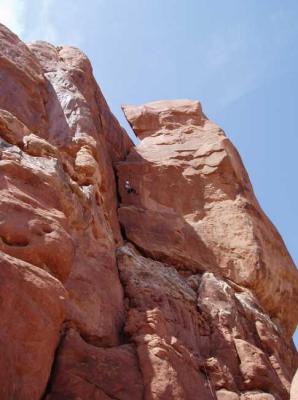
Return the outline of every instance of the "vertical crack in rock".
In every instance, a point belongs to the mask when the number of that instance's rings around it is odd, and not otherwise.
[[[201,113],[199,102],[183,101],[156,102],[137,107],[131,106],[124,107],[124,111],[130,124],[142,142],[128,154],[126,160],[117,164],[122,202],[119,211],[119,217],[127,238],[146,256],[175,267],[181,275],[203,274],[200,287],[207,290],[203,296],[199,296],[198,309],[206,311],[212,322],[209,328],[209,353],[205,354],[206,368],[219,398],[229,395],[236,398],[261,393],[273,394],[277,398],[287,398],[290,382],[297,363],[296,351],[288,338],[292,333],[297,317],[295,312],[283,314],[282,309],[291,308],[291,302],[297,298],[297,273],[280,237],[260,208],[254,196],[249,179],[238,154],[221,130]],[[136,192],[128,194],[124,189],[124,183],[127,178]],[[291,285],[286,299],[279,295]],[[145,289],[139,284],[142,294]],[[231,292],[226,300],[226,291]],[[231,287],[224,279],[231,281]],[[199,346],[199,352],[206,347]],[[131,283],[131,275],[126,279]],[[186,394],[179,393],[181,399]],[[185,398],[193,398],[188,393]]]
[[[122,338],[124,343],[131,343],[134,347],[137,361],[138,369],[142,378],[142,384],[143,386],[142,391],[142,395],[140,399],[144,400],[146,399],[145,394],[145,381],[142,368],[141,367],[141,361],[139,355],[137,351],[137,345],[134,340],[133,336],[131,334],[126,328],[127,320],[130,307],[130,299],[129,294],[127,290],[125,281],[122,278],[121,274],[121,270],[119,267],[119,254],[121,254],[122,248],[121,248],[117,250],[117,265],[119,274],[119,278],[123,288],[124,297],[125,315],[124,323],[121,330],[120,334]]]
[[[118,250],[118,265],[125,292],[129,301],[127,319],[125,327],[125,331],[129,334],[136,345],[145,388],[145,398],[152,396],[159,398],[190,398],[199,390],[203,398],[210,399],[210,394],[205,386],[205,380],[200,371],[200,364],[201,358],[200,354],[196,354],[199,333],[194,329],[193,323],[199,329],[196,312],[196,297],[193,291],[179,276],[174,268],[144,257],[137,252],[132,245],[128,243]]]
[[[66,331],[65,327],[62,327],[62,329],[60,333],[60,336],[59,341],[55,350],[54,356],[52,362],[51,368],[49,376],[43,395],[41,396],[41,400],[46,400],[47,398],[48,392],[49,394],[52,390],[53,385],[54,381],[55,370],[58,362],[59,353],[65,336],[66,335]]]

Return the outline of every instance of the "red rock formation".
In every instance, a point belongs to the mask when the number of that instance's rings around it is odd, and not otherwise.
[[[138,107],[126,106],[123,112],[142,142],[135,148],[110,111],[93,77],[90,62],[82,52],[72,47],[56,47],[44,42],[36,42],[28,47],[1,24],[0,29],[0,254],[1,264],[0,307],[1,325],[0,398],[22,400],[102,399],[191,400],[283,400],[288,399],[291,380],[297,366],[297,356],[290,338],[297,322],[297,272],[282,240],[257,203],[248,177],[237,152],[221,130],[203,115],[199,102],[185,101],[157,102]],[[119,205],[115,176],[115,167],[118,175]],[[125,191],[126,179],[133,190]]]
[[[277,321],[288,336],[292,336],[298,317],[298,309],[293,310],[292,305],[298,300],[297,279],[297,271],[277,231],[262,211],[256,200],[248,177],[238,153],[221,129],[205,117],[198,102],[180,100],[178,101],[156,102],[137,107],[129,106],[124,107],[125,114],[136,134],[143,139],[139,146],[131,150],[126,160],[118,165],[122,203],[119,214],[128,238],[148,255],[176,266],[178,268],[194,272],[213,271],[237,283],[253,290],[268,313]],[[128,176],[139,196],[131,196],[125,193],[123,182]]]

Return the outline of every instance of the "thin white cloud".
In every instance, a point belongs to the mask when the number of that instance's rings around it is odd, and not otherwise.
[[[236,101],[245,95],[255,90],[277,74],[277,69],[271,67],[277,63],[282,64],[282,56],[285,47],[297,41],[293,39],[297,37],[298,30],[292,22],[293,18],[289,10],[283,9],[274,12],[268,15],[268,19],[264,27],[259,27],[253,22],[248,20],[239,24],[236,23],[223,29],[213,32],[206,44],[203,61],[206,85],[218,88],[218,93],[213,101],[215,107],[221,109]]]
[[[37,40],[40,39],[55,43],[58,39],[58,30],[54,25],[52,16],[53,10],[57,9],[57,5],[54,0],[0,0],[0,22],[7,26],[8,28],[19,36],[25,41]],[[31,21],[34,17],[34,23],[29,25],[29,21]]]
[[[25,29],[24,18],[25,5],[23,0],[0,0],[0,22],[7,26],[11,30],[18,35],[22,35]]]
[[[234,26],[233,28],[227,29],[223,32],[212,33],[212,34],[206,43],[206,47],[204,56],[204,60],[206,67],[209,72],[215,70],[222,68],[228,64],[234,59],[236,54],[240,51],[244,44],[243,38],[244,34],[241,30],[239,26]]]
[[[49,42],[56,43],[56,42],[58,38],[58,32],[56,27],[55,26],[51,17],[51,11],[56,8],[55,7],[54,0],[42,0],[40,3],[40,7],[39,24],[40,36],[42,36],[42,39],[47,41]]]
[[[59,6],[55,4],[55,0],[27,0],[27,7],[25,11],[24,20],[24,27],[22,39],[26,42],[29,42],[37,40],[44,40],[50,42],[54,44],[59,40],[59,30],[55,25],[53,16],[54,12],[58,12]],[[34,23],[29,26],[29,22],[34,18]]]
[[[82,32],[80,20],[81,16],[84,12],[84,4],[81,2],[74,2],[71,0],[63,0],[63,3],[59,0],[27,0],[27,4],[30,3],[30,9],[28,6],[25,11],[25,27],[22,38],[25,42],[29,42],[39,40],[47,41],[55,45],[66,44],[75,45],[79,46],[84,39],[84,35]],[[29,22],[34,18],[35,23],[29,26]]]

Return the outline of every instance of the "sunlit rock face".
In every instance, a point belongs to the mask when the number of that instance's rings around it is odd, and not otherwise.
[[[124,113],[141,142],[136,148],[110,111],[94,79],[89,59],[79,49],[40,42],[26,45],[4,26],[0,25],[0,307],[1,326],[0,398],[4,400],[152,399],[261,400],[285,400],[289,398],[290,385],[297,365],[297,355],[290,338],[297,321],[297,272],[280,236],[258,205],[239,155],[221,129],[206,118],[198,102],[188,100],[162,101],[140,106],[124,106]]]
[[[223,390],[231,392],[227,398],[252,398],[253,391],[271,394],[278,399],[287,398],[293,371],[297,362],[293,348],[282,336],[275,325],[261,307],[255,296],[250,290],[223,279],[210,272],[198,273],[178,273],[175,267],[141,256],[130,243],[118,250],[118,263],[121,280],[124,285],[128,308],[125,332],[135,343],[144,380],[145,398],[195,399],[199,392],[202,399],[221,398],[228,395]]]
[[[186,100],[153,102],[142,106],[124,106],[124,112],[135,133],[143,139],[140,145],[132,149],[124,162],[118,163],[118,170],[122,200],[119,216],[128,238],[147,254],[162,261],[169,262],[178,268],[194,272],[213,271],[236,283],[252,289],[265,309],[289,337],[293,334],[298,316],[298,309],[294,310],[292,305],[298,301],[297,280],[297,271],[279,234],[260,208],[254,194],[250,181],[237,151],[221,129],[205,117],[198,102]],[[128,195],[123,189],[123,182],[128,176],[138,196]]]
[[[2,272],[14,278],[9,282],[11,299],[5,297],[6,286],[1,284],[1,315],[7,323],[2,326],[1,343],[7,354],[4,359],[10,359],[9,369],[2,365],[2,374],[5,385],[1,385],[1,398],[36,399],[43,395],[47,386],[60,336],[70,326],[89,342],[101,346],[118,346],[124,316],[123,290],[119,280],[114,248],[122,243],[117,216],[117,199],[112,160],[122,159],[132,144],[111,113],[93,77],[91,65],[85,55],[77,49],[69,47],[57,48],[49,44],[40,42],[33,44],[29,48],[1,25],[1,45],[0,74],[1,78],[0,115],[0,171],[0,249],[6,257]]]

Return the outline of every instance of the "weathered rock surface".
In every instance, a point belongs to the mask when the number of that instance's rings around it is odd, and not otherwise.
[[[1,56],[0,65],[0,81],[1,87],[0,108],[9,111],[18,119],[24,123],[30,130],[38,130],[42,136],[46,133],[47,123],[45,104],[47,100],[46,83],[41,66],[37,60],[25,44],[20,41],[18,37],[1,24],[0,35],[0,52]]]
[[[220,128],[205,117],[198,102],[187,100],[155,102],[142,106],[124,106],[124,112],[136,134],[143,139],[140,145],[132,149],[125,161],[118,164],[118,170],[122,202],[119,212],[120,220],[129,239],[150,256],[190,271],[214,271],[227,278],[254,291],[262,305],[273,319],[277,320],[288,336],[292,335],[297,323],[298,309],[293,310],[292,305],[298,302],[298,284],[297,271],[285,246],[277,231],[262,211],[256,200],[248,177],[238,153]],[[137,196],[126,194],[123,181],[128,178],[137,192]]]
[[[143,384],[141,375],[138,365],[137,357],[133,345],[126,344],[116,347],[105,348],[92,346],[83,341],[77,332],[71,330],[64,339],[60,347],[50,388],[51,393],[47,398],[48,400],[71,399],[114,399],[127,400],[134,399],[138,400],[143,398]]]
[[[222,390],[232,391],[237,397],[242,392],[253,390],[260,392],[266,390],[277,399],[286,398],[297,360],[291,346],[282,337],[277,328],[262,309],[254,295],[248,289],[229,283],[209,272],[201,274],[179,274],[174,267],[142,257],[130,244],[118,250],[119,269],[127,300],[128,313],[125,328],[126,334],[131,337],[136,346],[144,379],[145,391],[148,399],[170,398],[185,399],[196,399],[196,393],[200,393],[200,398],[212,398],[216,391],[220,391],[219,398],[227,394]]]
[[[297,355],[290,338],[297,321],[297,272],[280,236],[259,207],[239,155],[222,131],[205,117],[198,102],[187,100],[152,103],[141,107],[125,106],[124,111],[135,132],[143,140],[136,148],[112,114],[93,76],[90,62],[80,50],[72,47],[56,47],[42,41],[27,46],[5,27],[0,25],[0,308],[1,326],[0,397],[4,400],[76,400],[80,399],[213,400],[288,400],[292,376],[297,366]],[[124,183],[127,179],[134,190],[127,194]],[[115,168],[118,175],[118,189],[115,177]]]
[[[0,250],[12,257],[24,267],[37,269],[58,279],[63,290],[68,292],[64,315],[56,318],[56,341],[45,333],[43,342],[36,341],[35,348],[33,334],[31,348],[20,340],[18,351],[31,360],[37,359],[36,371],[32,369],[31,386],[20,383],[16,398],[38,399],[45,389],[53,361],[54,350],[57,345],[59,333],[68,326],[76,327],[82,336],[91,343],[109,346],[118,344],[123,318],[123,293],[118,274],[115,255],[115,245],[122,242],[116,211],[117,199],[112,160],[122,158],[131,144],[116,120],[110,112],[93,78],[90,63],[79,50],[72,48],[56,48],[46,43],[31,44],[31,50],[1,25],[1,53],[0,64],[1,84],[0,141],[0,214]],[[3,369],[7,398],[14,395],[14,379],[22,359],[21,355],[15,358],[11,349],[16,346],[8,341],[7,350],[11,365],[10,369]],[[31,327],[28,321],[28,328],[25,323],[7,325],[6,339],[15,336],[14,329],[18,330],[19,338]],[[39,361],[35,355],[41,347],[47,349],[47,361]],[[39,332],[43,327],[43,307],[47,307],[47,301],[43,300],[40,306],[40,326],[35,329]],[[38,323],[38,310],[31,300],[33,311],[28,307],[26,320],[31,312],[36,314],[34,324]],[[11,282],[12,293],[17,296],[17,280],[14,287]],[[31,370],[24,361],[24,369]],[[9,374],[5,380],[5,372]],[[36,384],[36,390],[31,388]]]
[[[0,290],[0,311],[1,319],[0,342],[1,349],[0,366],[0,399],[38,399],[42,397],[48,381],[54,357],[55,350],[59,341],[61,324],[65,318],[64,305],[67,294],[61,283],[45,271],[21,260],[0,252],[0,279],[1,283]]]

